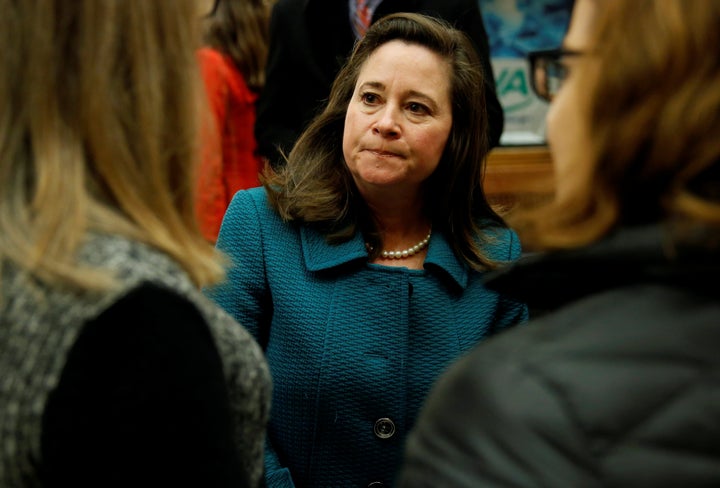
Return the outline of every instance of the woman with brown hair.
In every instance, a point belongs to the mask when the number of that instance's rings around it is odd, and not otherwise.
[[[521,330],[511,331],[476,348],[437,383],[409,440],[401,487],[541,486],[686,487],[720,486],[720,385],[717,380],[720,370],[720,178],[720,60],[715,49],[720,43],[720,0],[577,0],[568,33],[560,50],[530,56],[538,94],[552,101],[547,120],[548,138],[556,170],[556,196],[546,207],[518,212],[509,219],[527,245],[540,252],[499,271],[488,279],[488,287],[528,301],[530,307],[547,308],[547,313]]]
[[[482,187],[483,164],[488,150],[487,121],[481,65],[467,36],[440,20],[416,14],[395,14],[384,17],[371,26],[336,79],[326,108],[301,136],[280,173],[267,175],[265,187],[237,192],[227,213],[217,244],[234,261],[226,282],[208,293],[255,335],[266,351],[275,386],[266,457],[267,484],[272,487],[392,486],[406,435],[431,384],[449,363],[480,341],[525,319],[526,306],[483,288],[482,277],[489,270],[520,255],[520,243],[486,201]]]
[[[270,395],[269,373],[260,348],[244,329],[204,297],[198,289],[223,279],[220,257],[198,230],[193,189],[199,142],[198,122],[203,92],[195,52],[199,39],[196,1],[0,0],[0,107],[0,426],[0,486],[138,487],[257,486],[262,472],[262,449]]]
[[[263,168],[264,163],[257,151],[257,144],[254,133],[256,115],[255,102],[264,85],[271,3],[267,0],[215,0],[211,9],[203,19],[204,35],[203,46],[198,53],[212,115],[205,133],[205,142],[198,186],[199,190],[198,211],[203,232],[208,240],[215,242],[225,212],[235,192],[239,190],[259,186],[259,175]]]

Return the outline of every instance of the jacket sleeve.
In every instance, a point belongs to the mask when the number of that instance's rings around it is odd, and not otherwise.
[[[512,487],[516,488],[570,486],[599,487],[593,475],[596,471],[592,459],[588,454],[588,443],[561,394],[534,366],[522,361],[528,349],[522,347],[522,337],[538,329],[531,327],[513,330],[483,343],[441,377],[428,398],[415,427],[409,435],[399,484],[400,488],[416,488],[450,486],[454,488],[497,487]]]
[[[267,336],[272,315],[272,305],[266,277],[263,250],[263,238],[260,217],[250,194],[245,190],[240,190],[233,198],[224,217],[216,245],[217,249],[223,253],[228,260],[226,278],[222,283],[204,290],[204,293],[221,307],[251,333],[264,350],[267,345]]]
[[[494,322],[494,333],[518,324],[524,323],[528,320],[529,314],[527,305],[523,302],[514,298],[506,296],[501,296],[496,318]],[[514,231],[508,229],[509,237],[508,255],[507,259],[512,262],[518,259],[521,254],[521,246],[519,238]]]
[[[216,241],[228,199],[227,192],[223,176],[224,172],[224,159],[222,141],[222,130],[227,116],[228,96],[227,78],[220,53],[209,48],[198,49],[198,54],[209,110],[206,117],[202,121],[202,148],[201,161],[198,172],[198,187],[197,212],[202,232],[206,239],[212,242]]]
[[[289,469],[282,466],[275,451],[272,447],[269,439],[266,443],[265,458],[266,484],[267,488],[295,488],[295,486]]]
[[[230,259],[226,280],[221,284],[205,290],[205,294],[219,305],[251,333],[265,351],[267,346],[273,306],[265,272],[263,231],[261,223],[263,218],[249,191],[241,190],[233,198],[223,221],[216,247]],[[272,488],[294,488],[289,470],[282,466],[276,453],[272,448],[268,439],[265,451],[265,472],[267,487]]]

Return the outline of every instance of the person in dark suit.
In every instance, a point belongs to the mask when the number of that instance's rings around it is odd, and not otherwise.
[[[358,38],[352,27],[350,2],[345,0],[279,0],[274,6],[271,19],[269,55],[266,70],[266,84],[258,99],[255,131],[260,153],[276,167],[282,164],[300,133],[320,111],[329,96],[331,84]],[[488,39],[477,0],[384,0],[378,4],[372,15],[371,22],[393,12],[417,12],[442,18],[469,35],[477,51],[485,73],[484,82],[486,102],[489,118],[488,135],[491,147],[497,146],[504,126],[504,115],[496,93],[490,58]]]

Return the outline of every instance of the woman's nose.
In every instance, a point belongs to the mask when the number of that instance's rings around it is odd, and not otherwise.
[[[378,118],[373,126],[373,131],[385,137],[396,137],[400,132],[400,127],[398,121],[399,114],[392,107],[388,106],[378,113]]]

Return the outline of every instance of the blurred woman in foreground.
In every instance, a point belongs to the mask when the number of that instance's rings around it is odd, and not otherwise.
[[[258,345],[238,324],[202,296],[198,289],[223,277],[215,252],[198,230],[192,189],[199,142],[197,125],[202,88],[195,53],[198,43],[196,1],[96,0],[0,0],[0,107],[0,372],[0,486],[145,487],[256,486],[262,472],[262,449],[269,406],[269,371]]]
[[[558,177],[556,199],[545,208],[516,215],[510,222],[528,248],[547,251],[496,273],[486,285],[527,301],[531,308],[546,307],[548,314],[519,330],[510,331],[478,347],[437,383],[409,440],[402,483],[403,487],[552,486],[674,487],[720,486],[720,382],[720,289],[717,285],[720,265],[720,61],[715,48],[720,42],[720,0],[577,0],[568,34],[560,51],[532,56],[537,91],[552,101],[546,126]]]

